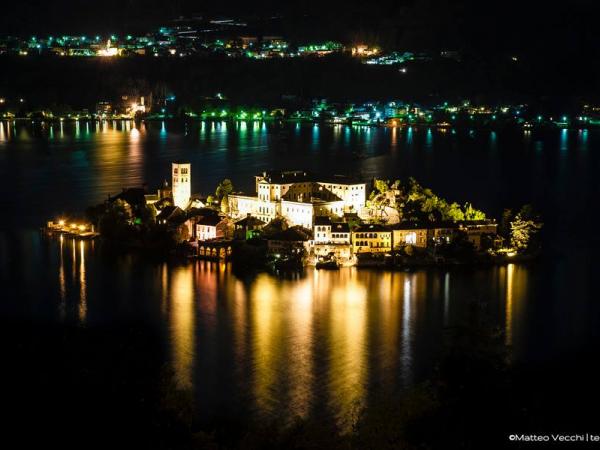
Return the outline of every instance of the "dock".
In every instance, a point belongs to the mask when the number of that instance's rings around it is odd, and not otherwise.
[[[93,225],[88,223],[74,222],[70,222],[62,219],[57,221],[48,221],[45,227],[42,228],[42,231],[49,235],[63,235],[75,238],[77,239],[88,240],[94,239],[100,235],[100,233],[96,232]]]

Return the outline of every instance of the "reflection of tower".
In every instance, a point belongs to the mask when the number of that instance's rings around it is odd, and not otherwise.
[[[172,192],[174,205],[184,209],[187,205],[191,196],[191,163],[172,163]]]

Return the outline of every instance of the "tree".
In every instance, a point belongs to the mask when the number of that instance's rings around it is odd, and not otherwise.
[[[263,227],[263,236],[267,237],[287,229],[288,228],[288,224],[285,218],[281,217],[276,217],[268,223]]]
[[[510,224],[513,218],[513,211],[507,208],[503,210],[501,221],[499,225],[498,233],[507,243],[510,239],[511,231],[511,226]]]
[[[107,205],[105,212],[99,219],[99,228],[101,233],[106,237],[120,239],[124,239],[128,237],[134,229],[130,226],[132,217],[130,204],[118,198],[117,200]]]
[[[374,188],[369,197],[367,201],[367,206],[371,209],[375,211],[377,218],[382,218],[385,212],[385,208],[391,205],[390,197],[389,193],[390,193],[389,181],[385,180],[378,179],[374,179]]]
[[[459,204],[455,202],[447,205],[446,209],[445,209],[443,214],[444,220],[457,221],[463,221],[465,218],[464,212],[462,210]]]
[[[510,242],[512,247],[519,252],[525,252],[532,249],[535,246],[531,244],[535,242],[535,237],[543,225],[538,216],[534,213],[530,205],[524,205],[521,209],[510,223]]]
[[[220,200],[227,197],[233,190],[233,185],[230,179],[224,179],[217,187],[215,193],[216,197]]]
[[[229,212],[229,205],[228,198],[227,196],[223,196],[223,197],[220,204],[221,213],[222,211],[224,214],[228,214]]]
[[[485,220],[487,218],[486,217],[485,213],[481,211],[474,208],[473,208],[472,204],[467,202],[465,205],[464,210],[464,220],[473,221],[481,220]]]

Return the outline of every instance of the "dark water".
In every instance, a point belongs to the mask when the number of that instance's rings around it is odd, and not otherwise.
[[[133,129],[129,122],[36,127],[29,124],[0,124],[0,166],[2,170],[0,256],[0,307],[5,323],[15,320],[98,329],[125,322],[143,323],[157,335],[160,359],[173,370],[178,385],[192,391],[202,418],[209,422],[217,417],[290,418],[321,415],[333,418],[341,427],[348,427],[358,408],[395,393],[429,376],[444,341],[444,330],[464,321],[471,303],[476,302],[493,323],[505,330],[505,342],[514,361],[551,361],[576,351],[598,338],[597,273],[593,260],[598,244],[594,215],[598,204],[600,133],[592,131],[555,131],[542,134],[517,132],[408,130],[222,123],[191,126],[155,123]],[[305,168],[326,173],[352,173],[364,176],[414,177],[450,200],[469,202],[497,216],[503,207],[533,203],[546,219],[544,258],[536,264],[491,268],[419,271],[408,273],[347,269],[336,272],[312,271],[285,280],[267,274],[239,277],[224,265],[201,262],[186,264],[156,262],[133,255],[113,254],[94,243],[43,239],[35,230],[48,218],[79,211],[126,186],[145,184],[154,187],[169,175],[169,163],[174,160],[191,161],[193,191],[207,193],[224,177],[230,177],[238,189],[252,190],[253,175],[267,168]]]

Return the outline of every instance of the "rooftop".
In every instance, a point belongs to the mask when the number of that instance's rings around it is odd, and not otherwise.
[[[197,223],[198,225],[215,226],[220,223],[223,219],[217,215],[209,215],[202,217]]]
[[[307,241],[311,239],[312,235],[300,227],[290,227],[290,228],[276,233],[268,238],[268,240],[289,241],[296,242],[303,241]]]
[[[314,225],[317,226],[321,226],[326,225],[330,226],[332,225],[331,220],[329,216],[316,216],[314,220]]]
[[[341,222],[339,223],[334,223],[332,226],[332,232],[341,233],[349,233],[350,229],[348,223]]]
[[[359,226],[353,231],[356,232],[389,232],[391,231],[391,227],[381,224],[364,224]]]
[[[261,175],[257,175],[257,178],[262,179],[269,183],[282,184],[288,184],[304,182],[312,182],[338,184],[360,184],[365,182],[356,177],[347,175],[339,174],[321,176],[304,170],[289,170],[287,171],[264,171]]]
[[[248,216],[242,219],[235,222],[235,225],[238,226],[246,227],[251,226],[260,226],[265,225],[266,222],[265,222],[260,219],[250,215],[248,215]]]

